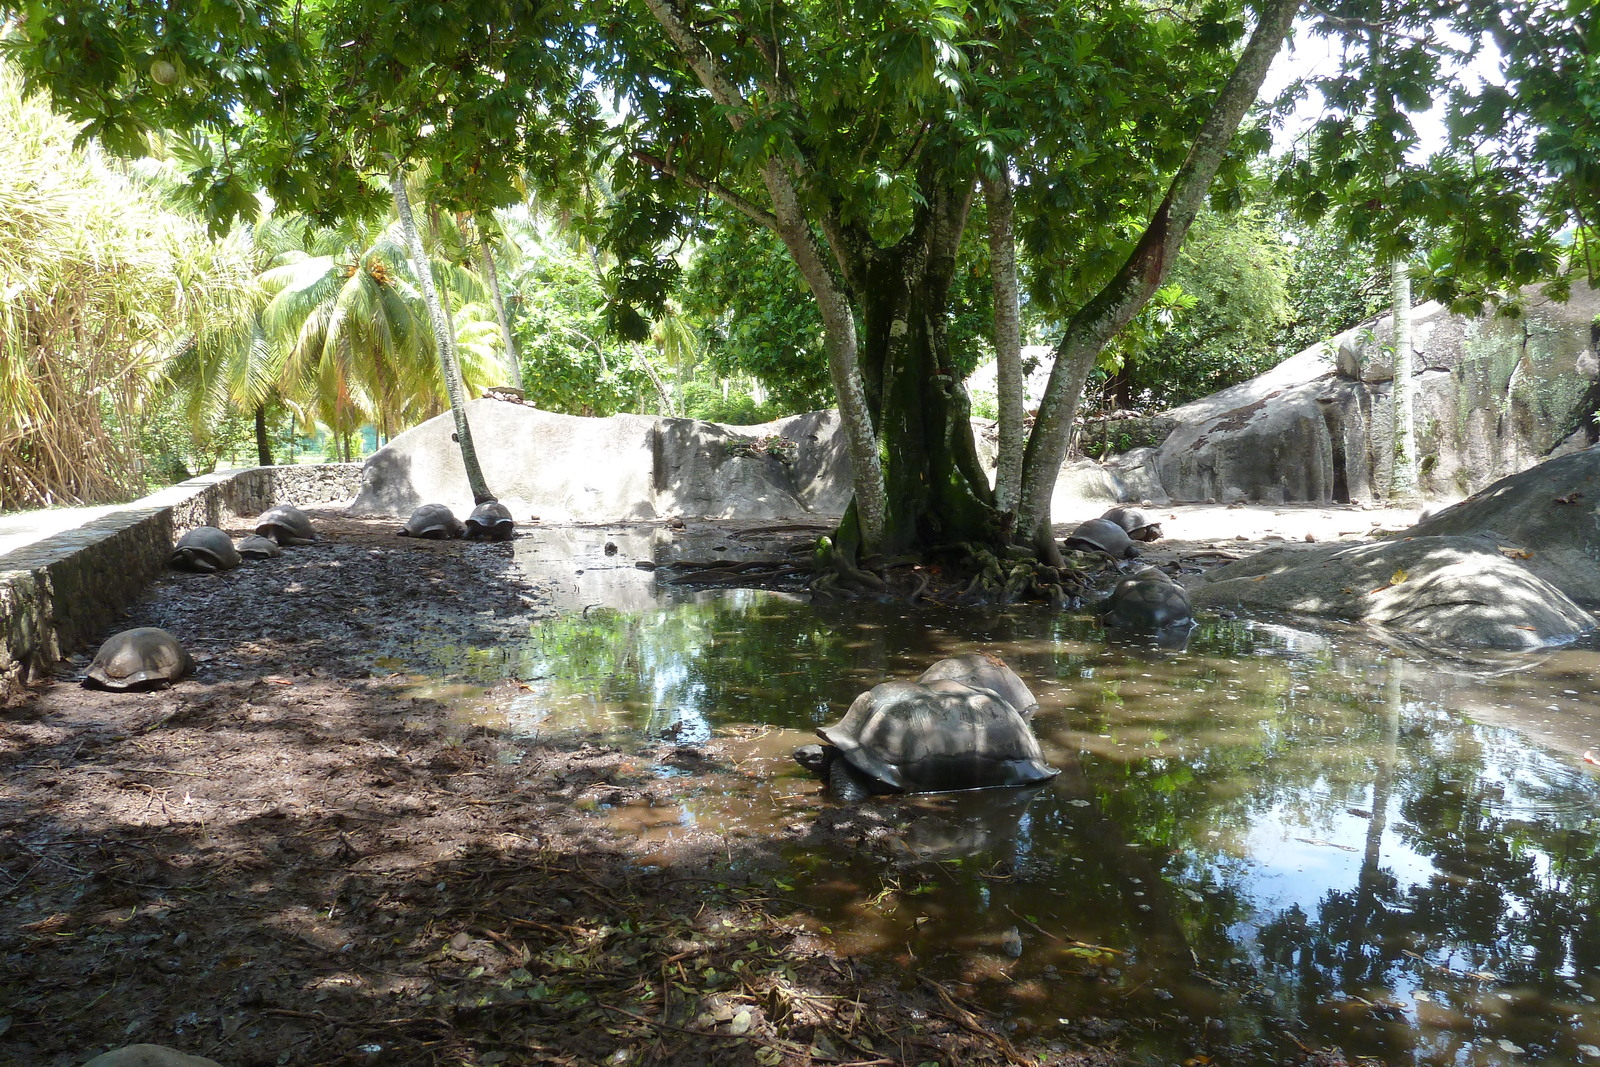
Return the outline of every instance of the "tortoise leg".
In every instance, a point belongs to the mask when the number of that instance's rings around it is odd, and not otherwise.
[[[874,791],[869,778],[850,764],[847,759],[835,755],[829,761],[827,772],[828,785],[835,798],[846,804],[855,804],[867,799]]]

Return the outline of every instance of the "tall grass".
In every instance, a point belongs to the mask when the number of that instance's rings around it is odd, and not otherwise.
[[[0,63],[0,510],[56,505],[116,502],[138,495],[144,483],[135,430],[158,386],[163,366],[178,345],[231,328],[249,313],[252,274],[249,261],[231,240],[211,241],[200,223],[173,213],[148,189],[90,146],[78,151],[71,146],[78,130],[37,99],[23,96],[18,78]]]

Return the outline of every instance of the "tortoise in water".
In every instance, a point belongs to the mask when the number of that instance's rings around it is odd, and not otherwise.
[[[86,672],[83,684],[88,687],[115,690],[162,688],[189,674],[195,666],[193,659],[171,634],[157,627],[140,627],[117,633],[102,644]]]
[[[257,520],[255,532],[282,546],[302,545],[317,541],[318,537],[308,516],[299,509],[289,505],[277,505],[262,513]]]
[[[829,744],[803,746],[793,754],[799,764],[823,778],[837,799],[854,803],[876,792],[927,792],[1031,785],[1051,779],[1060,773],[1045,763],[1041,748],[1025,717],[1015,708],[989,691],[948,679],[928,682],[885,682],[860,695],[840,722],[816,731]]]
[[[1163,536],[1160,520],[1149,512],[1139,508],[1123,506],[1117,506],[1108,510],[1101,518],[1119,525],[1133,541],[1154,542]]]
[[[207,573],[231,569],[240,565],[241,557],[231,538],[225,531],[213,526],[201,526],[188,531],[179,538],[170,557],[171,566],[182,570]]]
[[[283,549],[274,541],[258,534],[253,534],[240,541],[236,547],[240,555],[246,558],[257,559],[275,558],[283,556]]]
[[[1083,522],[1064,539],[1063,546],[1068,549],[1102,552],[1117,560],[1134,558],[1140,555],[1140,550],[1121,526],[1105,518],[1095,518]]]
[[[1119,581],[1099,610],[1101,621],[1106,627],[1146,633],[1189,629],[1193,624],[1192,610],[1185,589],[1170,576],[1154,566],[1144,566],[1131,575]]]
[[[514,520],[508,507],[496,500],[489,500],[477,506],[466,521],[466,536],[471,539],[494,540],[510,540],[514,533]]]
[[[439,540],[458,538],[464,535],[465,528],[448,506],[440,504],[425,504],[417,507],[399,532],[399,536],[405,536]]]
[[[1030,718],[1038,708],[1038,701],[1020,677],[998,656],[988,653],[975,652],[939,660],[925,671],[917,680],[924,683],[940,680],[958,681],[977,689],[986,690],[1010,704],[1025,718]]]

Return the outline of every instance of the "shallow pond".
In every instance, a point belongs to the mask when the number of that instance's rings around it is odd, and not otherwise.
[[[484,685],[515,679],[514,696],[463,701],[462,711],[522,734],[590,730],[623,740],[725,741],[742,773],[713,789],[686,775],[672,805],[604,812],[621,831],[659,842],[664,854],[687,826],[755,833],[806,824],[829,804],[788,757],[864,689],[885,679],[913,677],[938,657],[976,649],[1001,653],[1042,700],[1034,726],[1059,779],[1024,796],[1000,791],[874,802],[890,816],[891,849],[793,846],[788,881],[820,931],[850,953],[879,955],[970,984],[972,995],[1028,1033],[1064,1025],[1166,1064],[1227,1046],[1269,1055],[1330,1045],[1389,1064],[1600,1064],[1600,787],[1581,753],[1600,739],[1600,710],[1591,685],[1600,657],[1591,645],[1537,655],[1452,661],[1380,645],[1367,634],[1295,621],[1205,619],[1183,651],[1111,646],[1086,619],[1033,609],[965,613],[872,604],[818,605],[782,594],[659,592],[625,549],[607,557],[596,550],[569,589],[576,611],[523,628],[497,648],[432,647],[428,680],[482,695]]]

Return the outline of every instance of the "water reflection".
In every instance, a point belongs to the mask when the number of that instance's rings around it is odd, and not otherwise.
[[[513,695],[476,703],[476,711],[525,732],[571,729],[689,743],[763,724],[732,743],[749,788],[694,792],[687,778],[675,805],[629,814],[627,824],[663,842],[685,824],[817,827],[834,809],[788,760],[788,751],[841,714],[858,692],[889,677],[913,677],[935,659],[978,649],[1001,652],[1041,698],[1035,729],[1060,779],[1030,794],[904,799],[871,805],[883,832],[853,840],[809,831],[792,850],[795,887],[838,943],[967,981],[1026,1032],[1069,1027],[1163,1062],[1203,1055],[1250,1063],[1330,1044],[1392,1064],[1568,1064],[1600,1059],[1600,936],[1594,899],[1600,884],[1596,780],[1576,755],[1600,739],[1600,711],[1588,682],[1600,661],[1592,646],[1474,666],[1381,647],[1354,629],[1311,629],[1292,622],[1203,619],[1183,649],[1108,645],[1088,621],[1031,610],[962,614],[856,604],[815,606],[795,598],[744,591],[650,600],[635,610],[595,607],[542,623],[496,650],[434,649],[441,671],[476,687],[517,679]]]

